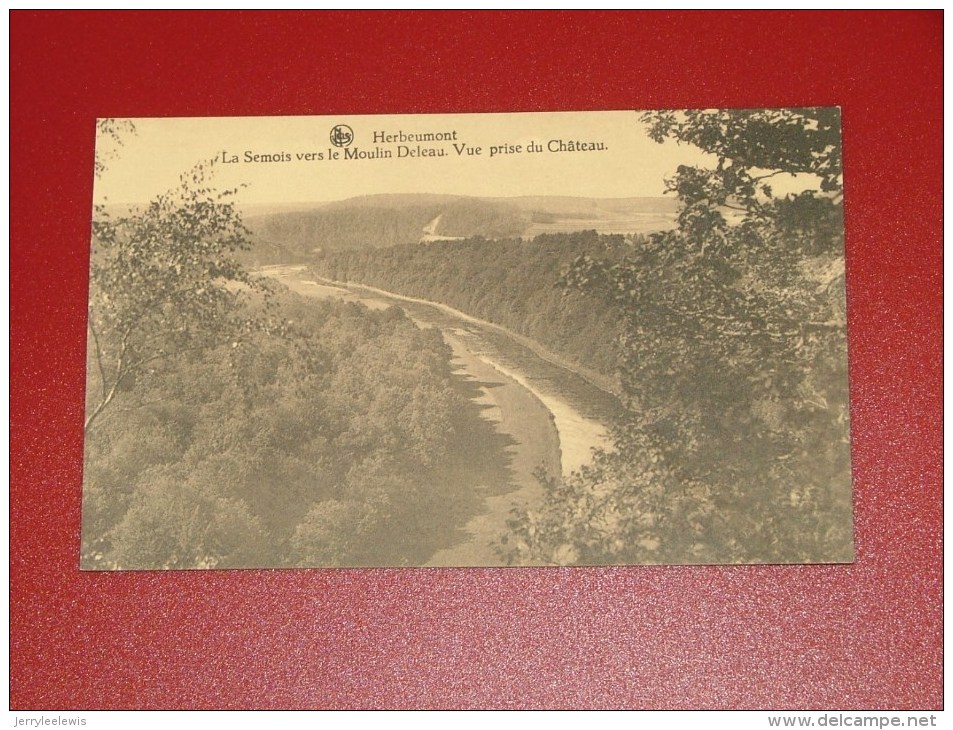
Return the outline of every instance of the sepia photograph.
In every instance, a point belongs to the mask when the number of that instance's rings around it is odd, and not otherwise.
[[[431,115],[101,119],[97,122],[90,260],[81,569],[92,570],[852,563],[854,556],[849,426],[840,109],[822,107]]]

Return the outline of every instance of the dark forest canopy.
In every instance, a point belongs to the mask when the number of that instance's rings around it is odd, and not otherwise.
[[[435,510],[474,510],[474,494],[446,478],[446,465],[481,424],[450,376],[449,350],[435,330],[419,330],[399,309],[373,312],[359,305],[307,300],[276,291],[271,301],[294,332],[282,338],[259,330],[245,335],[239,344],[223,343],[194,356],[183,353],[162,370],[122,391],[88,436],[85,480],[83,565],[87,568],[168,568],[419,564],[446,541],[455,524],[431,519]]]
[[[586,255],[609,261],[622,259],[638,239],[626,239],[621,236],[601,236],[590,230],[576,233],[542,235],[529,242],[516,239],[489,240],[481,238],[358,251],[330,252],[313,257],[311,266],[317,274],[334,280],[364,283],[390,291],[444,303],[479,318],[491,321],[531,338],[575,364],[599,373],[605,386],[613,390],[618,381],[619,341],[622,332],[618,309],[608,303],[600,302],[559,285],[563,274],[577,257]]]

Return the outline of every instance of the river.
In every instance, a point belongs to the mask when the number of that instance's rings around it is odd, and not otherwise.
[[[260,272],[281,281],[293,291],[311,297],[358,302],[377,310],[397,305],[421,327],[436,327],[452,350],[455,373],[477,384],[482,417],[511,439],[513,445],[508,447],[512,488],[504,493],[487,494],[482,513],[472,518],[463,528],[464,540],[433,555],[427,565],[500,565],[500,560],[492,545],[506,529],[506,521],[514,507],[530,508],[541,500],[544,493],[534,473],[540,466],[550,474],[561,472],[565,477],[590,462],[593,448],[609,448],[608,424],[618,412],[619,404],[612,395],[522,336],[439,303],[409,297],[362,285],[310,278],[304,266],[272,266]]]

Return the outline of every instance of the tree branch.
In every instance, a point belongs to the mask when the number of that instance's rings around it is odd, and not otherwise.
[[[757,182],[774,177],[781,174],[785,174],[785,171],[781,170],[777,170],[775,171],[764,175],[758,176],[751,176],[751,182]]]
[[[91,312],[88,318],[88,327],[92,335],[95,347],[97,364],[101,379],[102,398],[106,398],[106,376],[102,359],[102,351],[97,332],[93,324]]]

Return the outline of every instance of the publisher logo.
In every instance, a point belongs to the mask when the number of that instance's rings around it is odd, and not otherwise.
[[[337,147],[347,147],[353,142],[354,134],[352,129],[348,125],[340,124],[332,128],[330,135],[330,140],[333,145]]]

